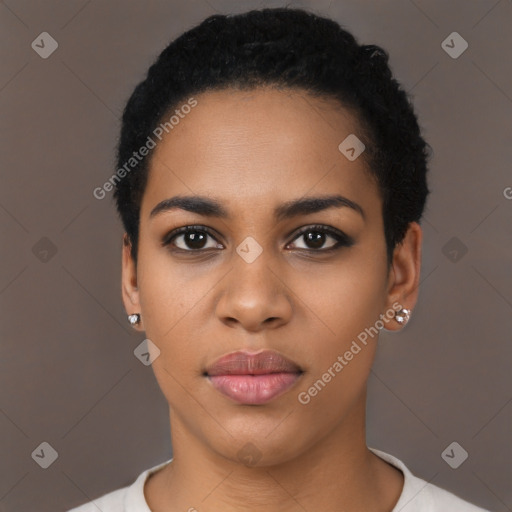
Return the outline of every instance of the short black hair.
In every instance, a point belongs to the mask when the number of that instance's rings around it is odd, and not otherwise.
[[[364,154],[370,173],[378,184],[383,203],[383,218],[388,264],[392,261],[393,250],[403,239],[410,222],[420,222],[429,190],[426,183],[427,162],[431,149],[422,136],[410,97],[393,76],[388,64],[389,54],[380,46],[359,44],[351,33],[332,20],[301,9],[283,8],[267,8],[234,15],[213,15],[175,39],[164,49],[150,68],[145,79],[136,86],[124,109],[120,137],[117,150],[117,167],[120,171],[132,157],[133,168],[115,183],[114,199],[129,240],[133,259],[137,261],[140,207],[147,180],[150,154],[133,162],[133,154],[146,144],[153,132],[180,103],[201,92],[231,88],[246,89],[269,86],[299,89],[320,97],[334,99],[355,114],[361,129],[360,138],[366,146]]]

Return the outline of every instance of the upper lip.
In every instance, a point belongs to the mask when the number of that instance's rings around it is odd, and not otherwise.
[[[264,350],[257,353],[252,353],[248,351],[239,351],[233,352],[219,358],[211,365],[206,368],[206,374],[210,376],[227,375],[257,375],[275,373],[301,373],[302,371],[300,367],[292,361],[276,351],[270,350]]]

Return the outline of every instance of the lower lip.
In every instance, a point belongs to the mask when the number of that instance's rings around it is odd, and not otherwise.
[[[244,404],[263,404],[275,398],[289,389],[298,380],[301,375],[300,373],[286,373],[277,373],[257,375],[229,375],[209,376],[210,381],[219,392],[239,403]]]

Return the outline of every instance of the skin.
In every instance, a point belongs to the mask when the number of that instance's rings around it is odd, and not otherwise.
[[[140,329],[161,351],[151,366],[169,406],[174,461],[146,481],[145,496],[151,511],[326,511],[391,512],[403,488],[403,473],[367,450],[365,436],[366,387],[378,340],[377,335],[305,406],[298,401],[298,393],[305,391],[327,371],[364,329],[372,325],[396,303],[412,310],[417,300],[421,257],[422,228],[411,222],[403,243],[395,248],[391,268],[387,267],[381,197],[362,156],[351,162],[340,153],[338,146],[350,133],[361,133],[354,115],[334,101],[312,97],[305,92],[264,88],[247,91],[216,91],[196,95],[198,105],[160,142],[153,152],[147,186],[142,200],[137,264],[132,260],[126,236],[122,260],[122,296],[127,313],[141,312]],[[203,375],[204,368],[222,355],[241,349],[259,350],[273,348],[299,365],[305,372],[290,390],[264,405],[240,405],[216,391]],[[362,206],[365,218],[349,207],[333,208],[276,222],[272,210],[282,203],[306,196],[330,195],[337,192]],[[177,209],[166,211],[150,218],[150,212],[160,201],[178,195],[202,195],[217,199],[231,214],[226,220]],[[173,230],[190,224],[211,227],[215,238],[207,237],[203,253],[194,252],[184,235],[173,240],[182,253],[162,246],[162,239]],[[331,226],[353,238],[354,244],[329,253],[320,252],[337,241],[327,234],[323,245],[310,245],[298,229],[316,224]],[[254,262],[248,264],[235,250],[250,235],[264,250]],[[260,458],[251,465],[245,465],[237,455],[252,442]],[[385,324],[388,331],[402,328],[394,319]]]

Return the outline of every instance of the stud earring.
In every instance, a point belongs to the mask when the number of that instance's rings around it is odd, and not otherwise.
[[[411,310],[404,308],[403,308],[398,311],[396,311],[394,317],[397,322],[401,325],[406,325],[408,322],[410,318],[411,312]]]
[[[134,313],[136,314],[131,314],[127,317],[129,322],[131,326],[135,328],[135,326],[139,324],[141,319],[141,315],[138,313]]]

